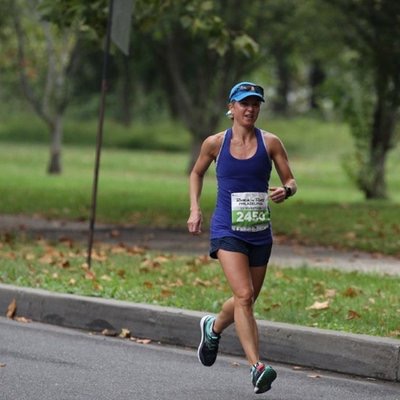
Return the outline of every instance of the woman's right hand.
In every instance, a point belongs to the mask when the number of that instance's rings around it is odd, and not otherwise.
[[[191,234],[196,235],[202,234],[201,233],[202,218],[202,214],[201,210],[195,210],[190,212],[190,214],[189,218],[187,222],[188,230]]]

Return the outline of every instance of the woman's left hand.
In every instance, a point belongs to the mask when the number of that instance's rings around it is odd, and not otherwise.
[[[269,190],[270,194],[269,195],[269,199],[276,203],[280,203],[284,201],[286,198],[286,190],[282,187],[270,187]]]

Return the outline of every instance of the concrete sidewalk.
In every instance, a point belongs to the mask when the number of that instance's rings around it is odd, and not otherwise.
[[[146,338],[168,344],[193,348],[197,347],[200,338],[199,321],[204,314],[186,310],[96,298],[54,293],[43,290],[24,288],[0,284],[0,309],[4,316],[8,306],[15,299],[17,307],[17,315],[40,322],[90,331],[100,331],[107,329],[118,332],[124,328],[129,330],[134,337]],[[261,359],[278,362],[378,379],[400,382],[400,340],[362,335],[351,334],[259,320]],[[220,351],[234,355],[244,355],[233,328],[231,326],[222,336]]]

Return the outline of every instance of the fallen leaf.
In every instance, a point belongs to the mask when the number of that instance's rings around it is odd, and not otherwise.
[[[169,261],[171,259],[165,256],[158,256],[153,259],[153,262],[158,263],[164,263]]]
[[[115,246],[111,248],[111,253],[114,254],[118,254],[127,253],[127,251],[126,247],[122,245],[117,245],[119,246]]]
[[[308,310],[321,310],[328,309],[329,307],[329,301],[320,302],[316,301],[315,300],[314,304],[306,308]]]
[[[72,248],[74,246],[74,242],[71,238],[67,237],[60,237],[59,239],[59,243],[63,244],[69,247],[70,248]]]
[[[353,240],[357,238],[357,236],[355,232],[350,231],[346,233],[344,234],[346,235],[344,235],[346,239],[351,240]]]
[[[196,277],[193,283],[196,286],[200,286],[209,287],[213,285],[211,281],[205,280],[199,279],[201,278]]]
[[[89,270],[89,272],[88,270],[85,274],[85,279],[90,280],[95,280],[96,278],[96,277],[95,273]]]
[[[400,328],[398,329],[397,329],[393,331],[389,332],[389,336],[394,337],[400,337]]]
[[[25,255],[25,260],[30,261],[35,260],[36,258],[36,256],[34,254],[30,253],[29,253]]]
[[[110,233],[110,237],[114,237],[113,238],[121,236],[120,235],[120,231],[115,229],[113,229]]]
[[[317,379],[321,378],[321,376],[316,374],[314,375],[306,375],[310,378]]]
[[[126,274],[126,271],[124,269],[120,269],[117,271],[117,275],[122,278],[125,278]]]
[[[7,259],[15,260],[16,258],[16,254],[13,252],[8,252],[4,254],[3,253],[3,257]]]
[[[328,298],[334,298],[336,295],[337,291],[334,289],[326,289],[325,293],[325,297]]]
[[[140,254],[144,254],[146,252],[145,248],[137,246],[132,246],[127,249],[127,252],[134,255]]]
[[[350,320],[357,319],[361,318],[361,315],[355,311],[353,310],[348,310],[347,318],[345,319]]]
[[[292,369],[295,370],[303,370],[303,367],[297,366],[293,366]]]
[[[10,304],[8,306],[6,316],[7,318],[12,319],[15,315],[17,307],[16,299],[14,298]]]
[[[162,294],[160,295],[164,298],[170,297],[174,292],[170,290],[165,288],[166,289],[162,289],[160,294]]]
[[[39,257],[39,262],[43,264],[51,265],[54,264],[54,260],[52,256],[49,254],[45,254],[45,255],[40,258]]]
[[[6,367],[6,364],[2,363],[0,363],[0,368],[2,368]]]
[[[119,336],[119,337],[124,338],[130,338],[131,336],[131,332],[127,329],[123,328],[120,333]]]
[[[64,268],[65,269],[70,267],[70,262],[67,260],[62,260],[60,264],[61,268]]]
[[[15,317],[14,320],[18,322],[24,323],[28,323],[32,322],[32,320],[28,318],[24,317]]]
[[[170,283],[169,286],[172,287],[180,287],[184,286],[183,281],[181,279],[177,279],[177,281],[175,282]]]
[[[114,337],[118,336],[118,332],[114,330],[109,329],[105,329],[101,332],[102,334],[102,335],[110,337]]]
[[[140,269],[144,271],[142,272],[146,272],[149,270],[145,268],[157,269],[160,268],[161,264],[159,262],[155,262],[155,261],[150,259],[146,259],[141,263],[141,267]]]
[[[107,256],[102,252],[99,253],[95,251],[93,251],[92,254],[92,259],[96,261],[102,262],[107,260]]]
[[[356,289],[352,287],[348,287],[343,293],[343,296],[352,298],[355,297],[359,295],[359,291]]]
[[[268,307],[264,307],[264,309],[267,313],[268,312],[272,309],[275,309],[280,307],[283,305],[280,303],[274,303],[272,304]]]
[[[135,341],[140,344],[150,344],[151,342],[151,340],[149,339],[136,339]]]
[[[196,267],[200,267],[201,266],[210,264],[210,263],[214,261],[207,255],[203,255],[196,257],[193,261],[193,262]]]

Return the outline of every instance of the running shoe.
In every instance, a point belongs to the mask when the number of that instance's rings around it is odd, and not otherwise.
[[[270,366],[258,363],[251,367],[250,374],[254,388],[254,392],[258,394],[263,393],[271,389],[272,382],[276,379],[277,375],[276,371]]]
[[[201,336],[201,340],[198,349],[198,358],[201,363],[205,366],[212,366],[217,358],[218,349],[219,345],[220,335],[215,334],[212,330],[213,325],[216,318],[211,316],[207,315],[202,318],[200,322]]]

